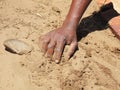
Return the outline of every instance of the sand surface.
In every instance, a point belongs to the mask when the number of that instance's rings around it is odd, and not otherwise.
[[[0,90],[120,90],[120,41],[112,34],[110,30],[100,18],[98,14],[91,15],[94,11],[98,10],[98,8],[95,1],[93,1],[85,13],[83,18],[78,29],[78,33],[79,37],[78,36],[79,49],[69,61],[65,60],[64,56],[67,50],[68,46],[66,48],[60,64],[59,65],[54,63],[49,62],[47,58],[43,57],[41,53],[37,44],[38,40],[38,37],[60,26],[62,23],[68,11],[71,1],[72,0],[0,0]],[[34,50],[30,53],[26,55],[19,55],[11,53],[4,49],[3,42],[8,39],[19,39],[27,42],[34,47]]]

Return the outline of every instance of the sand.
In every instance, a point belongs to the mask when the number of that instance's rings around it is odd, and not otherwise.
[[[56,64],[53,62],[49,62],[47,58],[43,57],[38,46],[38,37],[58,27],[60,27],[68,11],[71,1],[72,0],[0,0],[0,90],[120,90],[120,41],[113,35],[111,31],[106,25],[100,18],[98,14],[94,13],[94,15],[92,15],[93,12],[98,10],[98,6],[94,0],[85,13],[78,29],[78,36],[79,50],[75,52],[74,56],[68,61],[64,57],[69,46],[67,46],[64,53],[60,64]],[[31,53],[24,55],[19,55],[11,53],[4,49],[3,42],[8,39],[17,39],[22,40],[28,43],[34,47],[34,49]]]

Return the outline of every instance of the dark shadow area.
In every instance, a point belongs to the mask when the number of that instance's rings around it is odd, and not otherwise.
[[[107,22],[101,17],[100,12],[95,12],[90,16],[82,19],[77,29],[77,38],[79,42],[83,37],[84,37],[88,35],[88,34],[97,30],[100,30],[98,31],[108,28]]]
[[[14,51],[7,47],[6,49],[5,47],[5,50],[11,53],[16,54]]]
[[[79,42],[83,37],[84,37],[88,35],[90,33],[96,31],[100,31],[108,28],[108,24],[109,20],[113,18],[114,17],[119,15],[119,13],[117,13],[117,11],[113,8],[113,4],[112,3],[108,3],[110,4],[105,5],[100,8],[100,11],[96,12],[97,11],[93,12],[93,14],[89,16],[82,19],[77,29],[77,38]]]

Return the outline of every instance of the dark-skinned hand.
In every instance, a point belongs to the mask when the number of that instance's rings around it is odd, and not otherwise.
[[[56,29],[40,37],[39,41],[40,41],[39,47],[40,45],[41,50],[44,54],[46,56],[49,58],[50,58],[57,63],[59,63],[61,59],[65,45],[70,45],[69,49],[68,50],[66,55],[67,57],[67,59],[69,59],[76,49],[78,45],[77,40],[76,34],[76,30],[72,29],[74,28],[66,27],[63,27]]]

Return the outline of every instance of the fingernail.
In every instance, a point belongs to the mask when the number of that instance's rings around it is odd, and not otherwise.
[[[59,64],[59,60],[55,60],[55,63],[58,64]]]

